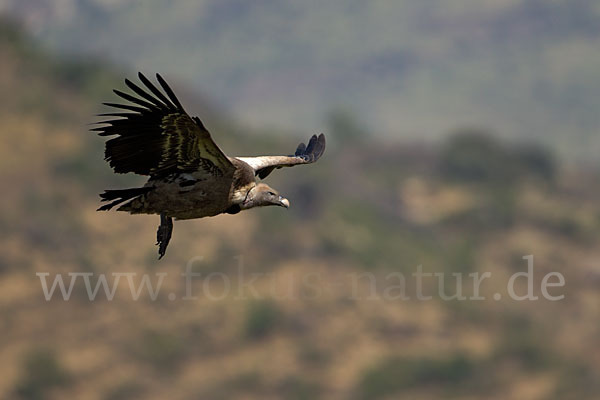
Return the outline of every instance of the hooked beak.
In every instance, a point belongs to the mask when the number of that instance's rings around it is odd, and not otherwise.
[[[281,196],[279,196],[279,205],[286,208],[286,209],[289,208],[290,204],[289,200]]]

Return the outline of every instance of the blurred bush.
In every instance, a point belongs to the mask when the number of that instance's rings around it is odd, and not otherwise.
[[[281,313],[277,306],[273,301],[267,300],[261,300],[250,303],[247,310],[244,328],[244,333],[247,338],[254,339],[264,338],[276,328],[280,321]]]
[[[375,399],[387,397],[401,391],[421,386],[430,385],[441,388],[459,385],[473,374],[474,368],[472,361],[464,355],[457,354],[441,358],[415,358],[395,357],[384,360],[368,369],[364,372],[358,388],[361,399]]]
[[[453,181],[479,183],[489,185],[499,185],[514,184],[517,180],[529,177],[534,177],[546,182],[551,182],[555,179],[556,167],[556,162],[552,154],[547,150],[539,146],[507,145],[499,141],[486,130],[468,129],[454,133],[447,141],[441,150],[439,166],[441,175]]]
[[[340,108],[330,111],[326,117],[327,131],[338,143],[345,145],[355,142],[364,140],[369,134],[368,130],[362,125],[356,117],[356,114],[347,109]]]
[[[103,400],[128,400],[134,398],[139,398],[142,391],[142,386],[134,382],[124,382],[111,389],[104,395]]]
[[[19,398],[30,400],[39,400],[47,398],[47,392],[52,389],[66,385],[69,381],[69,374],[63,367],[58,360],[54,352],[48,349],[37,349],[30,352],[25,358],[22,377],[16,388],[15,392]]]
[[[185,354],[185,348],[182,339],[179,335],[151,330],[146,332],[141,336],[138,348],[138,354],[139,358],[149,363],[155,368],[164,372],[173,371],[183,358]]]

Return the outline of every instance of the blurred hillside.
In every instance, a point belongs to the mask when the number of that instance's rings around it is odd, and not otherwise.
[[[56,1],[30,0],[3,0],[0,10],[15,16],[48,47],[69,54],[83,54],[106,58],[135,70],[159,70],[189,83],[229,108],[235,117],[256,128],[297,126],[304,131],[320,130],[323,119],[332,108],[351,109],[376,134],[396,138],[439,138],[464,125],[488,127],[504,137],[528,141],[540,140],[565,155],[594,159],[599,146],[600,58],[596,45],[600,39],[600,8],[596,0],[563,0],[359,1],[269,1],[210,0],[146,1],[76,0]]]
[[[167,257],[157,262],[154,241],[158,217],[95,212],[101,190],[139,184],[141,177],[115,176],[103,161],[103,142],[86,130],[113,87],[123,88],[122,77],[135,75],[88,60],[65,60],[41,50],[37,43],[4,21],[0,26],[0,130],[4,144],[0,149],[1,214],[0,269],[0,398],[15,399],[301,399],[596,399],[600,388],[600,308],[600,174],[596,170],[566,169],[546,147],[517,145],[495,139],[482,129],[455,131],[442,145],[381,143],[351,113],[331,113],[326,131],[330,144],[322,160],[310,167],[275,171],[268,181],[291,200],[291,210],[263,209],[195,221],[177,222]],[[395,271],[410,276],[420,264],[425,271],[453,273],[492,272],[494,277],[482,286],[486,301],[390,300],[372,294],[363,279],[358,287],[361,296],[352,296],[348,275],[370,272],[380,279]],[[155,302],[146,295],[134,302],[122,283],[114,300],[88,301],[81,280],[75,285],[73,299],[45,301],[36,272],[61,273],[167,273],[161,294]],[[297,140],[315,133],[298,126],[296,132],[249,133],[175,80],[175,90],[184,92],[186,108],[203,119],[227,154],[292,152]],[[193,281],[198,300],[180,300],[184,282],[180,276],[191,258],[205,257],[193,265],[197,273],[221,272],[235,280],[239,255],[244,259],[245,273],[269,273],[271,277],[256,284],[260,298],[239,300],[234,292],[217,301],[202,295],[202,278]],[[564,301],[493,301],[490,294],[501,291],[510,274],[527,269],[522,256],[535,254],[535,284],[538,289],[544,273],[557,271],[565,275]],[[309,286],[301,285],[295,297],[285,282],[310,275],[318,279]],[[170,301],[166,293],[178,294]]]

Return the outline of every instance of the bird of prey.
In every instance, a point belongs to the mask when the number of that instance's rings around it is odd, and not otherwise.
[[[104,191],[100,196],[103,201],[109,202],[97,210],[108,210],[118,205],[117,210],[137,214],[160,214],[160,223],[157,233],[159,259],[164,256],[173,231],[173,220],[201,218],[225,213],[234,214],[251,208],[274,205],[289,208],[290,202],[266,184],[257,182],[256,176],[263,179],[277,168],[313,163],[319,159],[325,150],[325,138],[323,134],[312,136],[306,145],[302,142],[291,156],[230,157],[225,155],[212,139],[210,134],[199,118],[188,115],[170,87],[160,75],[155,74],[162,91],[140,72],[139,78],[145,89],[125,78],[125,82],[135,95],[113,90],[116,94],[132,104],[102,103],[119,110],[99,115],[113,118],[105,121],[98,122],[101,126],[93,128],[100,136],[113,136],[106,142],[105,158],[116,173],[131,173],[150,176],[144,187]]]

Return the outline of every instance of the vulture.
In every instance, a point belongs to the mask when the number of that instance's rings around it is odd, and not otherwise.
[[[275,169],[313,163],[321,157],[325,149],[325,138],[323,134],[312,136],[306,145],[301,142],[293,155],[246,157],[229,157],[219,148],[199,118],[188,115],[166,81],[157,73],[156,78],[161,90],[140,72],[139,79],[145,88],[125,78],[125,83],[134,94],[113,90],[116,94],[129,104],[102,103],[117,110],[99,115],[110,119],[95,123],[101,125],[91,129],[101,136],[112,137],[105,143],[105,159],[116,173],[133,173],[150,177],[143,187],[112,190],[105,190],[100,196],[103,204],[98,210],[109,210],[116,206],[117,210],[135,214],[156,214],[160,216],[160,224],[157,231],[157,240],[159,260],[165,255],[173,230],[173,219],[180,220],[201,218],[223,214],[235,214],[251,208],[267,206],[289,207],[291,202],[266,184],[257,182],[257,177],[264,179]]]

